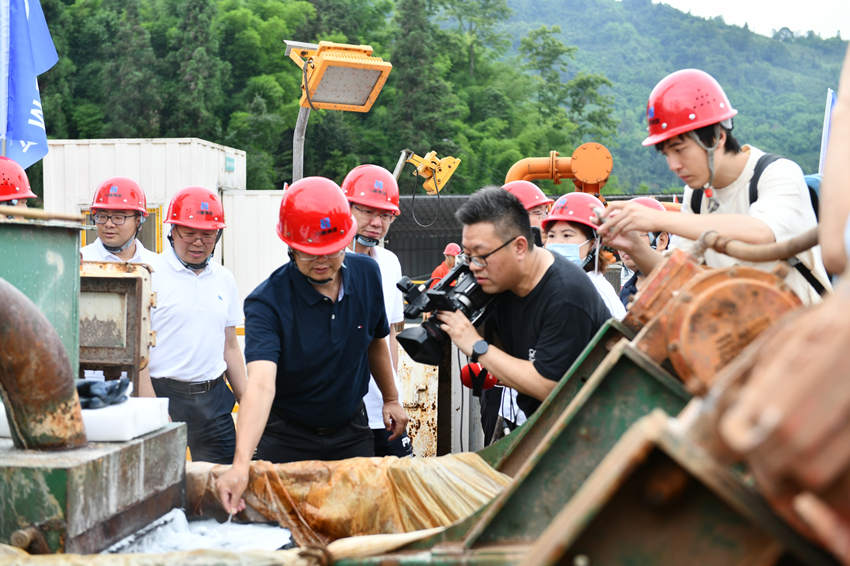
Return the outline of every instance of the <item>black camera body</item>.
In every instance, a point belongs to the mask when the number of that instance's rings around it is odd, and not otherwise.
[[[407,303],[404,310],[405,318],[416,318],[427,312],[460,310],[474,325],[482,318],[494,296],[484,292],[466,263],[457,262],[454,266],[439,283],[429,290],[425,284],[414,284],[406,275],[396,285],[402,292]],[[397,335],[397,340],[414,361],[425,364],[438,365],[443,357],[443,346],[450,341],[448,335],[439,328],[439,321],[435,319],[427,319],[420,326],[406,329]]]

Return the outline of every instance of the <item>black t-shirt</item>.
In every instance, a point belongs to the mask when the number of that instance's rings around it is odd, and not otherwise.
[[[511,292],[505,292],[496,297],[487,318],[485,331],[488,341],[497,345],[512,356],[532,361],[535,368],[543,377],[558,382],[611,314],[590,279],[584,271],[558,254],[553,254],[555,260],[532,291],[524,297],[519,297]],[[528,417],[536,410],[541,402],[520,392],[517,401]]]

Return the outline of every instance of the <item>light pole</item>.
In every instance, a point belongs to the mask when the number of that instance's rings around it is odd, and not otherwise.
[[[286,40],[285,55],[294,61],[302,71],[300,108],[293,136],[293,182],[303,178],[303,150],[307,123],[311,109],[327,109],[347,111],[368,112],[382,89],[392,68],[390,63],[372,55],[372,46],[340,44],[325,41],[314,44]]]

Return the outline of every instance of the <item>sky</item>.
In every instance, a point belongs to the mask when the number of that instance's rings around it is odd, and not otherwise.
[[[771,37],[773,31],[786,27],[798,34],[812,30],[824,39],[834,37],[839,30],[844,40],[850,39],[850,0],[710,0],[653,0],[653,2],[666,4],[686,13],[706,18],[722,16],[726,24],[742,26],[746,23],[751,31]]]

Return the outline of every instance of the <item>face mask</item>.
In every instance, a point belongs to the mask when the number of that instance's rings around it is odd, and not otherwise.
[[[546,243],[545,248],[553,252],[560,254],[568,260],[579,266],[583,266],[583,261],[580,255],[580,245],[572,243]]]

